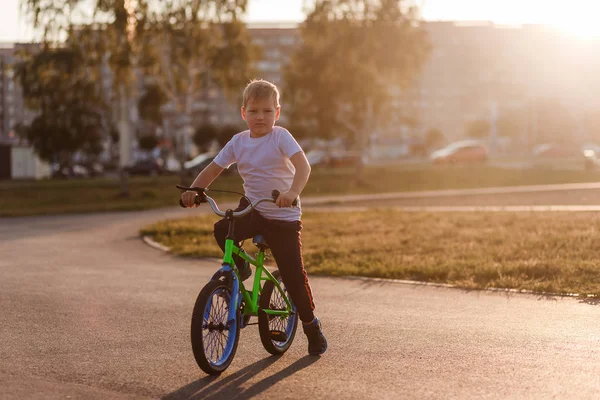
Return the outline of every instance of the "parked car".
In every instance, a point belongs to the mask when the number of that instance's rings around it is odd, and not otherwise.
[[[587,149],[583,151],[584,163],[584,169],[587,170],[592,170],[600,168],[600,156],[596,150],[592,149]]]
[[[306,154],[306,157],[310,165],[312,166],[324,164],[327,160],[327,153],[325,150],[319,149],[311,149],[313,150],[309,150]]]
[[[176,174],[180,172],[182,169],[182,163],[176,159],[172,156],[167,156],[164,162],[164,168],[170,173]]]
[[[554,159],[559,158],[580,157],[581,151],[577,148],[573,146],[566,146],[558,144],[552,143],[546,143],[535,146],[532,151],[533,156],[538,159]]]
[[[152,176],[163,175],[169,172],[164,168],[164,163],[162,159],[148,159],[144,160],[140,160],[136,162],[131,166],[125,168],[125,171],[132,175],[143,175]]]
[[[331,150],[331,151],[320,149],[314,149],[306,153],[307,160],[311,166],[315,166],[320,165],[328,167],[344,167],[356,165],[361,156],[360,152],[345,150]]]
[[[91,175],[89,171],[85,166],[78,164],[56,164],[52,168],[53,170],[52,174],[52,178],[57,179],[76,179],[87,178]]]
[[[100,177],[104,176],[104,166],[99,162],[89,162],[82,165],[88,170],[89,177]]]
[[[478,164],[485,163],[488,158],[488,148],[482,143],[475,140],[464,140],[462,141],[455,142],[441,149],[435,151],[430,154],[430,160],[436,164]]]
[[[355,166],[361,158],[362,154],[358,151],[346,150],[333,150],[329,155],[327,165],[331,167],[344,167]]]
[[[183,163],[183,168],[186,174],[190,176],[195,176],[199,173],[205,168],[214,160],[215,154],[211,153],[204,153],[197,156],[191,160]]]

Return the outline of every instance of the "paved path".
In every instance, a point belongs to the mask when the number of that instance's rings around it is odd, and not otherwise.
[[[139,227],[161,219],[187,215],[187,211],[176,209],[129,213],[0,219],[0,399],[65,399],[191,398],[238,399],[258,398],[375,399],[571,398],[596,399],[600,390],[600,310],[593,301],[481,292],[357,280],[313,277],[312,281],[318,309],[331,346],[322,358],[306,357],[306,340],[300,333],[291,349],[283,357],[270,357],[261,347],[255,325],[242,331],[239,351],[230,369],[218,378],[206,377],[195,364],[189,344],[189,320],[196,294],[218,265],[175,257],[147,247],[137,236]]]
[[[510,211],[518,211],[532,207],[545,211],[552,210],[568,211],[570,206],[572,211],[597,211],[600,204],[600,183],[579,183],[573,184],[522,186],[487,188],[442,190],[436,191],[397,192],[340,196],[324,196],[316,198],[303,199],[303,204],[312,206],[341,205],[367,205],[371,207],[403,207],[409,210],[421,209],[435,211],[447,211],[453,208],[468,207],[468,211],[475,210],[470,207],[487,208],[491,210],[502,208],[511,207]]]

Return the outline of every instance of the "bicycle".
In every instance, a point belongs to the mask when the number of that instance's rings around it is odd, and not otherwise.
[[[205,372],[211,375],[219,375],[229,367],[235,355],[238,346],[240,330],[246,326],[258,324],[260,338],[265,350],[274,355],[283,354],[288,350],[294,339],[298,323],[298,317],[295,306],[288,294],[278,271],[270,272],[264,267],[265,255],[268,245],[261,235],[254,236],[253,243],[259,248],[256,257],[252,257],[234,243],[234,233],[235,219],[246,215],[261,202],[268,201],[275,202],[280,193],[275,189],[271,197],[256,200],[240,211],[227,210],[221,211],[214,200],[205,193],[208,189],[177,185],[177,189],[194,191],[198,194],[195,199],[195,204],[208,203],[216,215],[226,218],[229,226],[221,268],[213,276],[200,292],[196,300],[192,315],[191,328],[191,341],[193,353],[198,366]],[[234,253],[256,268],[252,290],[247,290],[240,278],[240,274],[233,258]],[[249,323],[251,316],[258,316],[258,323],[253,324]],[[180,199],[180,206],[185,206]]]

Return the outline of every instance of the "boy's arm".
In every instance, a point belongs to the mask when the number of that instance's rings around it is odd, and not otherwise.
[[[196,187],[206,188],[225,170],[213,161],[201,171],[193,182],[191,186]]]
[[[205,168],[201,171],[193,182],[191,187],[195,187],[206,188],[221,174],[224,169],[217,164],[213,161]],[[197,206],[194,201],[197,193],[193,191],[187,191],[182,193],[181,194],[181,199],[186,207],[193,207]]]
[[[311,169],[310,165],[303,151],[299,151],[293,155],[290,159],[295,168],[295,173],[292,185],[289,191],[280,195],[276,202],[277,206],[282,207],[291,207],[293,202],[300,194],[308,181],[310,175]]]

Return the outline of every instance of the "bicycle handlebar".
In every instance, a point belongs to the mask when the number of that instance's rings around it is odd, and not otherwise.
[[[214,199],[213,199],[205,193],[205,188],[191,187],[185,187],[181,185],[176,185],[177,188],[181,190],[194,191],[198,193],[195,199],[195,204],[199,205],[200,203],[208,202],[214,212],[221,217],[225,217],[226,213],[220,210]],[[280,194],[279,190],[272,190],[272,197],[268,197],[257,199],[245,208],[244,210],[233,212],[233,217],[235,218],[247,215],[254,207],[263,202],[267,201],[275,203]],[[179,203],[182,208],[187,208],[180,198]],[[298,199],[294,199],[292,205],[297,207]]]

